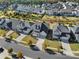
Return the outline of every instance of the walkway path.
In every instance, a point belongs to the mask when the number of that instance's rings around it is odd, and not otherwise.
[[[36,45],[40,50],[44,50],[41,48],[43,48],[43,44],[45,40],[46,39],[37,38],[38,40],[36,44]]]
[[[21,42],[22,39],[26,36],[28,35],[20,34],[20,36],[15,39],[16,41]]]

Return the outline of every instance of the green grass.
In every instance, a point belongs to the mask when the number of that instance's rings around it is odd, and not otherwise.
[[[30,40],[31,42],[32,40],[32,44],[36,44],[37,41],[38,40],[33,37],[29,35],[22,39],[22,42],[24,42],[24,44],[28,44]]]
[[[62,45],[58,42],[60,41],[54,40],[48,40],[46,39],[44,43],[45,45],[46,43],[48,47],[55,48],[60,48],[58,47]]]
[[[43,48],[46,49],[47,48],[50,49],[55,52],[59,52],[63,50],[60,48],[61,44],[61,43],[58,42],[60,41],[54,40],[48,40],[46,39],[43,45]],[[46,44],[46,47],[45,46]]]
[[[0,30],[0,36],[4,36],[8,31],[1,29]]]
[[[71,43],[70,46],[73,52],[74,51],[79,51],[79,43]]]
[[[16,39],[19,35],[15,32],[14,32],[8,36],[12,36],[12,38]]]

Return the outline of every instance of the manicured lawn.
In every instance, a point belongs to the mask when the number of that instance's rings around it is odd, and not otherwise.
[[[58,42],[60,41],[54,40],[48,40],[46,39],[44,43],[45,44],[49,47],[54,48],[60,48],[58,47],[62,45]]]
[[[79,56],[79,53],[74,53],[74,55]]]
[[[27,36],[23,39],[21,40],[26,44],[30,43],[28,42],[30,41],[33,43],[31,44],[36,44],[37,41],[38,40],[33,37],[29,35]]]
[[[12,38],[16,39],[19,35],[15,32],[14,32],[10,35],[8,36],[12,36]]]
[[[8,31],[6,30],[0,29],[0,36],[4,36]]]
[[[60,48],[61,44],[59,41],[55,40],[48,40],[46,39],[43,45],[43,48],[46,49],[46,48],[50,49],[55,52],[61,52],[63,50]],[[46,46],[46,47],[45,48],[45,46]]]
[[[70,46],[73,51],[79,51],[79,43],[71,43]]]

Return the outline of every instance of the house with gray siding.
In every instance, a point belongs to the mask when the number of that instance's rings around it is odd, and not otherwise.
[[[52,34],[53,38],[58,39],[65,38],[69,38],[69,36],[68,36],[70,33],[69,29],[62,24],[60,24],[54,29],[53,30],[53,36]]]
[[[47,33],[43,31],[39,33],[38,36],[38,37],[43,39],[46,38],[47,34]]]
[[[75,31],[75,36],[77,41],[79,42],[79,27],[77,27]]]

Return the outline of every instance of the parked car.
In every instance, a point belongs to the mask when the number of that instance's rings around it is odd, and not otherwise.
[[[5,38],[6,40],[4,41],[11,43],[11,38]]]
[[[16,54],[13,54],[11,55],[13,59],[18,59],[18,58]]]
[[[52,55],[56,54],[53,50],[46,48],[48,49],[45,49],[46,52],[50,54],[54,54]]]

